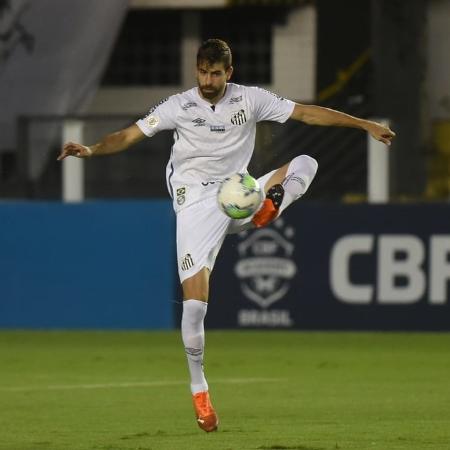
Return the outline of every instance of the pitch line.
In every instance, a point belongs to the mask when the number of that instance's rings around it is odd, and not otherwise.
[[[5,392],[45,391],[70,390],[111,389],[119,388],[160,387],[166,387],[189,384],[188,380],[169,380],[165,381],[154,381],[132,382],[107,383],[85,384],[54,385],[40,386],[28,386],[6,387],[0,387],[0,391]],[[285,379],[277,378],[231,378],[227,379],[210,380],[211,384],[240,384],[263,383],[273,383],[285,381]]]

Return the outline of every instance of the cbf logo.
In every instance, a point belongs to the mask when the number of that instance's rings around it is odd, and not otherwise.
[[[298,271],[293,259],[294,245],[291,241],[295,233],[294,228],[288,225],[280,218],[269,228],[265,228],[251,232],[244,232],[239,235],[241,241],[238,245],[239,260],[235,267],[235,272],[240,281],[240,287],[244,296],[260,308],[251,310],[243,309],[238,312],[238,325],[243,326],[291,327],[293,323],[289,310],[281,309],[268,309],[286,295],[290,288],[291,281]]]

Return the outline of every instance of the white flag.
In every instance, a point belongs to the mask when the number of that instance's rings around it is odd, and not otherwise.
[[[83,113],[95,94],[121,25],[127,10],[128,0],[0,0],[0,151],[16,149],[16,125],[18,115],[61,115]],[[58,134],[55,126],[40,125],[39,130],[39,140],[33,144],[28,166],[29,174],[34,178],[39,175],[48,156],[47,152]]]

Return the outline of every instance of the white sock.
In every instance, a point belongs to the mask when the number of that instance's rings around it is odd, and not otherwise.
[[[205,339],[204,326],[204,320],[207,310],[207,303],[199,300],[191,299],[183,301],[183,310],[181,326],[182,337],[188,362],[191,380],[191,390],[192,394],[208,390],[208,386],[203,369],[203,360]]]
[[[293,159],[289,164],[286,177],[282,183],[285,191],[283,200],[280,209],[280,214],[293,202],[302,196],[306,192],[314,178],[318,168],[318,164],[315,159],[307,155],[300,155]]]

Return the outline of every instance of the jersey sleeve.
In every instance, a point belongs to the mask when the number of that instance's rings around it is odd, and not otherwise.
[[[178,104],[174,95],[162,100],[150,109],[146,116],[137,121],[136,124],[145,135],[150,137],[163,130],[168,130],[175,129],[176,127],[175,119],[178,108],[177,109]]]
[[[294,102],[264,89],[257,87],[249,87],[249,94],[253,104],[255,116],[257,122],[264,121],[274,121],[282,123],[286,122],[292,114],[295,104]]]

